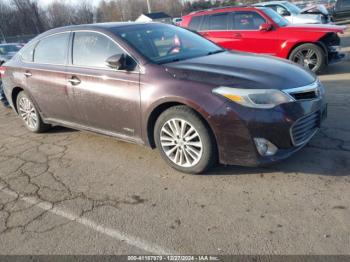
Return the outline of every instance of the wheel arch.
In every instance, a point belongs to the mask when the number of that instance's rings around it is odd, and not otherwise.
[[[17,86],[13,88],[11,94],[11,98],[13,105],[14,108],[17,113],[18,113],[17,104],[16,99],[17,101],[17,97],[20,92],[24,91],[24,89],[18,86]]]
[[[215,135],[214,130],[211,125],[204,113],[198,108],[197,108],[190,104],[182,101],[169,101],[158,104],[156,107],[155,106],[149,115],[148,120],[147,118],[146,137],[148,145],[152,148],[156,148],[154,137],[154,130],[155,124],[160,115],[165,111],[170,108],[176,106],[182,106],[180,105],[186,106],[193,110],[195,112],[196,112],[203,122],[208,128],[212,136],[215,141],[215,147],[217,147],[217,140]]]
[[[328,64],[328,51],[326,45],[321,41],[305,41],[303,42],[299,42],[294,44],[290,49],[288,53],[287,59],[290,59],[290,56],[293,51],[298,47],[304,44],[313,44],[320,47],[325,53],[326,61]]]

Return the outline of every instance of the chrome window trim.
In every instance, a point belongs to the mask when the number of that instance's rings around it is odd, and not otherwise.
[[[73,30],[61,32],[54,33],[46,36],[33,42],[34,48],[33,61],[24,61],[21,55],[21,53],[19,53],[19,58],[21,62],[29,64],[44,65],[57,66],[61,66],[69,68],[69,67],[82,68],[91,69],[106,70],[116,72],[130,73],[137,74],[145,74],[145,70],[144,68],[134,56],[130,55],[131,54],[124,49],[121,45],[112,38],[109,36],[101,32],[92,30],[87,30],[83,29],[85,30]],[[137,66],[139,70],[130,71],[124,70],[119,70],[107,68],[99,67],[94,67],[75,65],[67,63],[65,64],[43,63],[38,63],[34,61],[35,50],[40,41],[41,41],[49,37],[60,34],[69,33],[74,33],[77,32],[89,32],[98,33],[105,36],[110,39],[115,43],[128,55],[133,59],[134,59],[137,64]],[[70,55],[72,54],[67,54]]]
[[[55,33],[45,36],[44,37],[37,40],[32,43],[30,43],[30,46],[34,45],[33,52],[33,61],[24,61],[22,57],[22,52],[19,53],[19,57],[21,62],[26,63],[32,64],[45,65],[63,66],[65,66],[65,64],[61,64],[43,63],[38,63],[34,61],[35,54],[35,50],[40,42],[43,40],[44,40],[49,37],[61,34],[65,34],[66,33],[70,34],[72,32],[70,31],[65,31],[63,32],[59,32]],[[25,51],[24,49],[23,51]]]

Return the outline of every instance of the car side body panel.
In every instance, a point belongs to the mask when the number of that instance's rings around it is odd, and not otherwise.
[[[199,31],[203,36],[227,49],[234,50],[272,55],[287,59],[292,50],[297,46],[304,43],[312,43],[319,44],[319,42],[326,34],[333,33],[343,33],[346,27],[345,26],[327,25],[318,24],[318,25],[307,24],[299,25],[290,25],[283,27],[278,26],[274,21],[261,10],[259,8],[247,7],[236,7],[232,8],[224,8],[215,10],[211,10],[194,13],[184,16],[181,26],[187,28],[189,27],[192,17],[201,16],[223,12],[247,11],[256,12],[274,27],[270,31],[250,30]]]

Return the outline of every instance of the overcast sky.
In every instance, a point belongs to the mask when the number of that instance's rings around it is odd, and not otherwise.
[[[54,0],[39,0],[39,1],[42,5],[46,5]],[[80,0],[61,0],[67,3],[80,3],[78,2],[82,0]],[[93,3],[93,5],[97,5],[98,4],[100,0],[86,0],[89,2]],[[182,0],[183,2],[190,1],[190,0]],[[128,1],[132,1],[134,0],[130,0]],[[194,0],[191,0],[192,1]]]
[[[47,4],[52,2],[54,0],[39,0],[40,4],[44,5],[48,5]],[[63,0],[63,2],[70,3],[79,3],[80,0]],[[89,2],[94,3],[92,4],[97,5],[100,0],[86,0]]]

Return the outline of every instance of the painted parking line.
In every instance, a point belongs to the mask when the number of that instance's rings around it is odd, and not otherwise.
[[[0,182],[0,191],[10,196],[18,198],[20,200],[35,206],[46,211],[56,215],[75,222],[85,226],[95,231],[103,234],[119,241],[123,241],[125,243],[129,245],[150,253],[155,254],[163,255],[176,254],[176,252],[167,249],[134,236],[125,233],[113,228],[103,226],[91,220],[84,218],[78,216],[66,210],[60,208],[54,207],[50,202],[44,202],[37,198],[33,197],[28,197],[20,195],[16,192],[7,188],[7,187]]]

